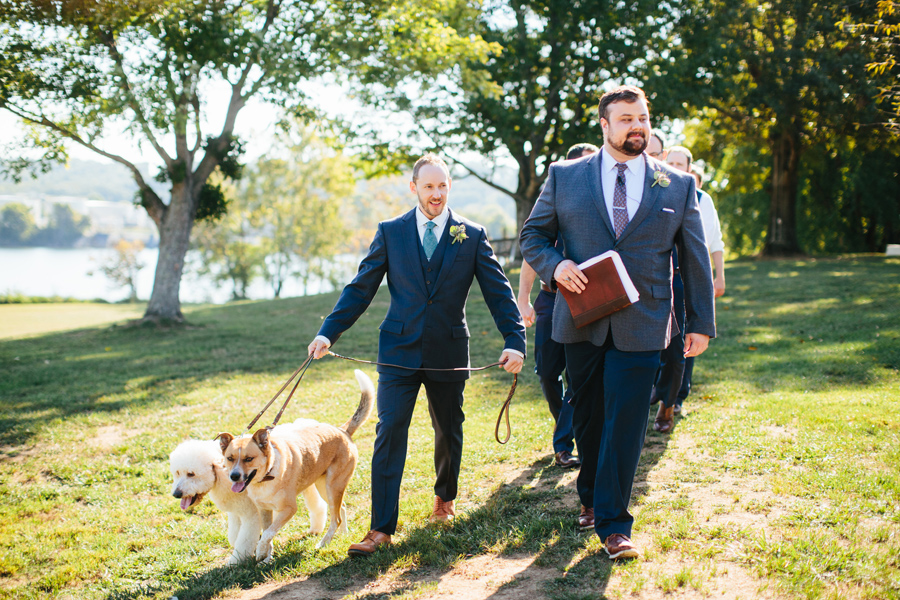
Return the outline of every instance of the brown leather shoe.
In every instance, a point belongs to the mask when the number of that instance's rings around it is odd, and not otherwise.
[[[567,451],[562,451],[555,454],[555,465],[564,469],[572,468],[580,465],[580,460]]]
[[[667,407],[661,403],[653,425],[653,429],[661,433],[669,433],[674,427],[674,405],[671,407]]]
[[[581,505],[581,512],[576,521],[579,528],[583,530],[593,529],[595,523],[594,512],[593,508],[589,508]]]
[[[454,504],[454,500],[446,501],[442,500],[439,496],[435,496],[435,502],[432,515],[429,519],[433,522],[444,522],[452,520],[455,516]]]
[[[390,535],[374,530],[370,530],[366,535],[361,542],[351,545],[348,549],[348,556],[371,556],[379,546],[392,544]]]
[[[640,554],[638,548],[633,544],[629,537],[623,534],[616,533],[608,536],[605,542],[605,550],[611,559],[624,558],[637,558]]]

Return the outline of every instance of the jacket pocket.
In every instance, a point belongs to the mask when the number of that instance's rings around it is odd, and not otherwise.
[[[468,328],[464,324],[460,326],[452,326],[452,337],[455,339],[462,338],[466,338],[471,337]]]
[[[672,297],[672,289],[670,286],[660,285],[652,285],[651,288],[651,293],[653,298],[662,299],[668,299]]]
[[[400,334],[402,333],[404,322],[386,319],[385,318],[379,327],[380,330],[395,334]]]

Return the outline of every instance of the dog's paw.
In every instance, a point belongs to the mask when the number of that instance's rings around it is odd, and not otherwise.
[[[318,527],[314,527],[312,526],[307,530],[306,535],[317,535],[321,534],[324,530],[324,526]]]
[[[269,563],[272,559],[273,550],[272,546],[271,541],[260,541],[257,547],[256,554],[257,560],[261,563]]]

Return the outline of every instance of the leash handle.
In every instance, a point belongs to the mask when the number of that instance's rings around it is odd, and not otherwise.
[[[506,400],[504,403],[498,416],[495,428],[495,438],[498,443],[502,445],[506,444],[511,437],[511,428],[509,414],[511,402],[515,393],[517,385],[517,374],[514,374],[514,379]],[[500,439],[499,432],[501,423],[505,416],[506,435],[503,440]]]

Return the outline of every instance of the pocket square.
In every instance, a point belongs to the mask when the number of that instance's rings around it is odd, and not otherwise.
[[[671,208],[667,208],[665,207],[661,209],[663,213],[664,212],[674,214],[675,212],[675,210]]]

